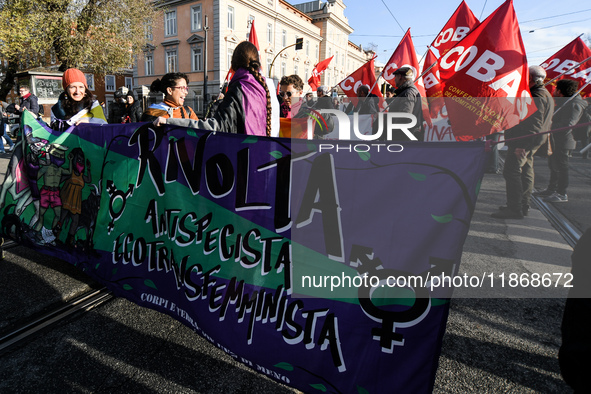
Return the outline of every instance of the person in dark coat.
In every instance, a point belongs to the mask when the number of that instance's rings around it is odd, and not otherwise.
[[[114,95],[115,100],[110,104],[109,109],[108,123],[126,123],[127,111],[127,95],[129,92],[129,88],[123,86],[118,88]]]
[[[131,90],[127,94],[126,99],[127,103],[127,107],[126,109],[127,113],[126,122],[133,123],[140,122],[142,117],[142,108],[139,102],[135,100],[135,96]]]
[[[345,110],[346,114],[352,114],[354,111],[361,115],[371,115],[375,114],[379,112],[379,101],[378,97],[374,94],[369,92],[370,87],[367,85],[360,85],[357,90],[357,105],[352,100]]]
[[[544,86],[544,81],[546,77],[546,72],[541,66],[530,66],[529,71],[529,85],[531,94],[537,109],[534,113],[515,126],[505,131],[505,140],[525,136],[531,137],[508,142],[508,149],[503,172],[506,183],[507,206],[501,208],[490,216],[497,218],[521,219],[528,213],[534,182],[533,157],[535,153],[547,140],[547,135],[538,135],[542,132],[549,131],[552,123],[552,116],[554,112],[554,101],[551,95]]]
[[[568,129],[552,133],[550,137],[550,141],[553,153],[548,159],[548,163],[550,170],[550,178],[548,187],[543,191],[535,194],[544,197],[544,202],[563,203],[568,201],[567,193],[567,188],[569,184],[569,169],[568,165],[570,153],[576,146],[571,127],[577,124],[586,108],[587,104],[577,92],[578,88],[578,82],[574,80],[562,79],[557,82],[554,94],[555,100],[555,104],[557,108],[552,119],[552,129],[566,128]]]
[[[409,113],[414,115],[417,121],[416,125],[408,130],[421,142],[424,136],[422,107],[421,96],[413,81],[415,76],[413,70],[408,67],[401,67],[394,72],[396,89],[395,88],[393,102],[389,107],[388,112],[394,112]],[[406,141],[410,139],[400,130],[393,130],[393,136],[392,140],[399,141]]]
[[[206,115],[205,113],[205,118],[212,118],[218,108],[224,97],[224,93],[219,93],[218,98],[212,101],[211,101],[207,108]]]
[[[15,105],[15,109],[21,114],[26,109],[37,117],[39,113],[39,109],[38,98],[30,92],[29,87],[25,85],[19,86],[19,93],[21,97],[20,100],[20,104]]]
[[[330,91],[330,88],[326,86],[321,86],[317,88],[317,98],[316,103],[311,108],[318,110],[326,109],[330,109],[330,110],[334,109],[331,97],[327,95]]]
[[[565,306],[561,329],[562,342],[558,355],[560,370],[564,380],[576,393],[584,393],[589,392],[589,379],[588,375],[591,368],[591,338],[589,334],[589,328],[591,324],[591,227],[581,237],[575,247],[571,258],[573,279],[571,283],[572,287],[569,291]]]

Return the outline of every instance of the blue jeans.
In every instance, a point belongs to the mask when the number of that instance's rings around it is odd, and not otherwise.
[[[3,118],[1,128],[1,137],[3,137],[6,141],[10,147],[11,150],[14,145],[14,144],[12,140],[8,135],[6,132],[8,125]],[[0,145],[0,153],[5,153],[4,145],[3,141]]]

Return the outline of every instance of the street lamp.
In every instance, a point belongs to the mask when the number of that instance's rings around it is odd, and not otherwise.
[[[269,68],[269,78],[271,78],[271,71],[274,63],[277,57],[278,56],[285,50],[289,48],[294,46],[296,47],[295,49],[300,51],[303,47],[303,38],[297,38],[295,44],[290,44],[292,45],[287,46],[277,53],[277,54],[273,59]]]

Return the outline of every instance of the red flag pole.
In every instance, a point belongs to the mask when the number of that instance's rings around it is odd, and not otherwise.
[[[375,87],[380,77],[382,76],[383,72],[384,69],[383,68],[379,75],[376,79],[373,85],[369,90],[369,93],[371,93]],[[376,57],[377,59],[377,54],[376,56],[370,60],[375,60]]]

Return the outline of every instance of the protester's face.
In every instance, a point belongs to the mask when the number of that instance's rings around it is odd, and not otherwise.
[[[323,91],[317,91],[317,95],[319,98],[324,96],[324,95]]]
[[[185,79],[178,79],[174,87],[167,88],[167,99],[175,103],[179,106],[184,105],[185,98],[188,93],[188,87]]]
[[[135,99],[131,96],[127,96],[127,101],[129,104],[133,104],[134,100]]]
[[[363,87],[359,87],[357,91],[357,96],[360,97],[367,97],[368,93]]]
[[[392,93],[388,91],[387,93],[386,91],[386,97],[389,98],[393,97],[393,94]]]
[[[19,91],[19,93],[21,97],[27,95],[29,92],[29,90],[25,88],[20,88]]]
[[[553,96],[556,97],[565,97],[559,89],[555,89]]]
[[[74,82],[68,86],[67,89],[67,93],[70,98],[75,101],[80,101],[84,98],[86,91],[85,85],[83,83],[79,82]]]
[[[299,90],[295,89],[293,84],[288,84],[290,85],[281,85],[280,88],[280,94],[288,105],[291,105],[293,101],[294,103],[298,100],[296,99],[301,97],[302,91],[297,91]],[[293,99],[296,98],[295,100]]]

